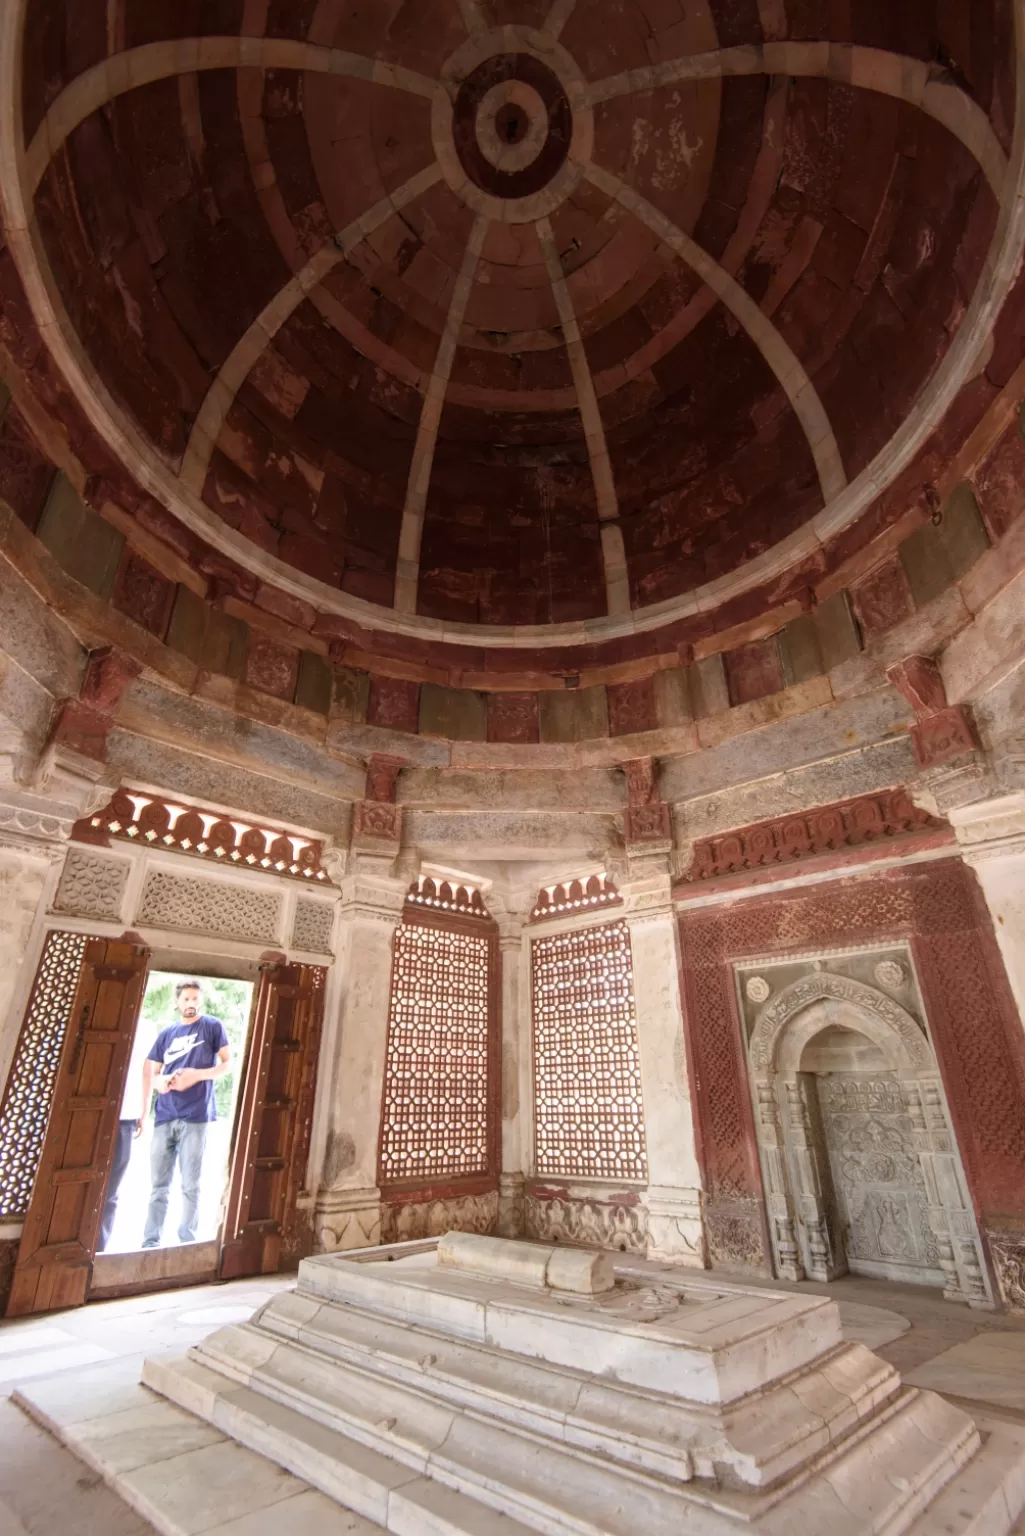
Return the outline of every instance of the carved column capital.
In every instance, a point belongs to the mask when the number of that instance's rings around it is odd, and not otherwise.
[[[351,918],[397,926],[401,918],[408,887],[405,881],[390,878],[392,860],[370,859],[364,855],[355,855],[350,862],[347,873],[340,883],[341,892],[340,907],[342,919]]]

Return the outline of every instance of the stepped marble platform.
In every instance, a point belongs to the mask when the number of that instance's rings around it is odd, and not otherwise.
[[[820,1533],[1005,1536],[1025,1506],[1025,1427],[990,1422],[983,1427],[940,1396],[903,1384],[895,1370],[861,1345],[843,1342],[837,1306],[829,1299],[722,1285],[685,1270],[659,1272],[617,1256],[452,1235],[446,1239],[309,1259],[301,1265],[297,1290],[276,1295],[248,1323],[222,1328],[185,1355],[147,1360],[142,1381],[163,1397],[357,1514],[401,1536],[456,1536],[533,1531],[581,1536],[628,1536]]]

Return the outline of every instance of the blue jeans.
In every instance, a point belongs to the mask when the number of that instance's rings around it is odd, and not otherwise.
[[[167,1210],[170,1189],[176,1160],[180,1166],[182,1189],[182,1211],[178,1234],[181,1243],[190,1243],[196,1241],[200,1182],[207,1132],[207,1123],[175,1120],[155,1125],[151,1149],[151,1192],[142,1247],[150,1248],[159,1246]]]
[[[110,1239],[116,1215],[119,1189],[130,1160],[137,1124],[135,1119],[120,1119],[116,1136],[114,1159],[107,1185],[101,1222],[98,1252],[105,1251]]]

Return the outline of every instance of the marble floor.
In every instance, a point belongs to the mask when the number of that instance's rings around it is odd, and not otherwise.
[[[68,1511],[75,1507],[74,1536],[143,1536],[162,1529],[161,1504],[175,1505],[177,1528],[219,1536],[258,1536],[285,1529],[296,1536],[372,1536],[378,1527],[333,1505],[298,1481],[192,1419],[134,1386],[143,1357],[164,1351],[180,1352],[224,1324],[242,1319],[293,1280],[284,1276],[135,1297],[36,1319],[0,1323],[0,1536],[69,1536]],[[926,1289],[849,1277],[830,1286],[777,1284],[778,1288],[832,1295],[840,1304],[845,1335],[877,1351],[916,1385],[935,1390],[987,1415],[1025,1422],[1025,1319],[968,1310]],[[32,1384],[37,1400],[53,1399],[54,1412],[97,1421],[101,1432],[116,1435],[125,1421],[132,1426],[132,1477],[139,1490],[136,1510],[128,1507],[86,1466],[8,1399],[22,1384]],[[190,1487],[196,1481],[209,1492],[218,1481],[225,1490],[205,1514],[195,1507]]]

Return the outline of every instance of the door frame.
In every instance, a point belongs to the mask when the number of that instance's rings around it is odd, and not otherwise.
[[[94,1254],[93,1280],[86,1301],[111,1299],[217,1282],[224,1245],[224,1213],[216,1237],[203,1244],[133,1251],[126,1255]],[[228,1166],[228,1185],[232,1177],[240,1115],[253,1065],[252,1047],[261,976],[265,962],[228,956],[219,956],[165,943],[149,945],[150,953],[135,1023],[136,1031],[148,981],[153,972],[172,972],[195,975],[200,981],[208,977],[249,982],[253,985],[246,1038],[234,1106]],[[174,1269],[167,1264],[167,1257],[178,1253],[191,1257],[197,1262]],[[128,1273],[128,1259],[138,1260],[135,1276]],[[112,1144],[108,1169],[112,1166],[114,1151]],[[123,1094],[126,1077],[120,1087]]]

